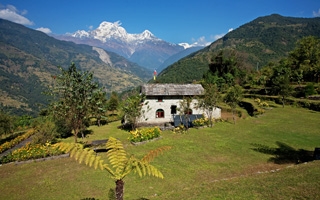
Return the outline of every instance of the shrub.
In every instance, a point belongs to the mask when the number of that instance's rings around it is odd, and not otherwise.
[[[132,131],[130,131],[130,135],[128,139],[129,139],[130,142],[140,142],[149,140],[160,137],[161,133],[161,131],[159,127],[155,127],[153,128],[144,128],[136,129]]]
[[[259,107],[269,107],[269,104],[266,102],[262,101],[258,98],[257,97],[254,101],[258,104]]]
[[[72,136],[72,129],[69,127],[67,125],[65,121],[66,120],[60,119],[58,119],[54,121],[56,128],[57,134],[58,132],[58,137],[62,138],[66,138]]]
[[[177,127],[173,129],[173,133],[178,133],[183,134],[187,133],[186,129],[182,123],[181,125],[180,125]]]
[[[48,142],[56,142],[56,138],[59,136],[56,130],[57,130],[55,123],[50,120],[51,119],[43,118],[39,118],[34,122],[35,132],[36,132],[32,139],[34,144],[45,144]]]
[[[209,124],[209,119],[204,117],[200,117],[202,118],[196,119],[192,122],[193,126],[199,127],[202,126],[208,126]],[[212,119],[213,123],[215,120],[213,117]]]
[[[309,83],[305,86],[305,90],[304,93],[305,97],[307,97],[311,95],[315,94],[315,89],[313,83]]]

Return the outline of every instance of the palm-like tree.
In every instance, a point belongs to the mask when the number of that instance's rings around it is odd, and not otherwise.
[[[154,158],[165,150],[171,149],[167,146],[163,147],[151,151],[141,159],[136,158],[132,155],[128,155],[124,148],[122,142],[112,137],[110,137],[106,144],[108,163],[101,159],[101,157],[96,155],[96,152],[88,148],[83,148],[83,145],[79,144],[69,143],[57,143],[56,146],[62,150],[70,153],[70,157],[74,157],[79,163],[85,162],[85,164],[96,169],[107,170],[111,176],[115,180],[116,186],[115,191],[117,200],[123,200],[124,190],[124,183],[123,179],[132,172],[136,172],[140,177],[148,175],[157,177],[158,178],[164,178],[163,174],[155,167],[150,164],[150,163]]]

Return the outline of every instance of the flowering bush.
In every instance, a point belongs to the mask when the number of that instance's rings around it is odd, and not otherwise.
[[[129,141],[134,142],[140,142],[149,140],[160,137],[161,133],[161,131],[159,127],[155,127],[153,128],[149,128],[135,129],[134,131],[130,131]]]
[[[15,138],[14,139],[4,143],[1,145],[0,146],[0,153],[1,153],[13,147],[18,144],[22,141],[28,138],[36,132],[32,129],[29,130],[25,133],[22,135]]]
[[[180,125],[177,127],[173,129],[173,133],[178,133],[183,134],[187,133],[186,129],[182,123],[181,125]]]
[[[191,123],[195,126],[204,126],[207,125],[205,126],[209,125],[209,119],[204,117],[198,119],[196,119]],[[214,117],[212,120],[214,121]]]
[[[268,103],[266,102],[261,101],[259,98],[256,98],[254,101],[258,103],[258,106],[263,107],[269,107]]]
[[[63,152],[57,149],[52,147],[50,143],[46,143],[46,145],[34,144],[28,143],[27,145],[14,151],[9,154],[5,156],[0,159],[0,163],[5,163],[17,161],[22,161],[27,160],[40,158],[44,158],[50,156],[59,155],[63,153]]]

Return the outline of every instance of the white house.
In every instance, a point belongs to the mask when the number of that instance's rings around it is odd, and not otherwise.
[[[201,84],[145,84],[141,86],[141,93],[145,95],[146,99],[142,108],[145,112],[143,117],[139,121],[140,124],[157,124],[161,125],[169,122],[173,122],[175,115],[180,115],[179,111],[180,103],[184,97],[189,97],[193,98],[191,105],[191,109],[189,114],[194,115],[201,115],[206,113],[202,110],[196,108],[197,101],[196,96],[204,95],[204,89]],[[219,109],[215,109],[214,118],[221,118],[221,109],[217,108]]]

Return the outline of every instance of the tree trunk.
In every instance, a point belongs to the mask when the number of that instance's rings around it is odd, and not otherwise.
[[[77,143],[77,139],[78,133],[79,132],[78,129],[75,129],[74,132],[74,139],[75,143]]]
[[[115,188],[116,194],[116,199],[119,200],[123,200],[124,192],[124,181],[120,179],[121,180],[116,180],[116,190]]]
[[[232,115],[234,124],[236,124],[235,113],[233,112],[235,112],[233,108],[232,110]]]

